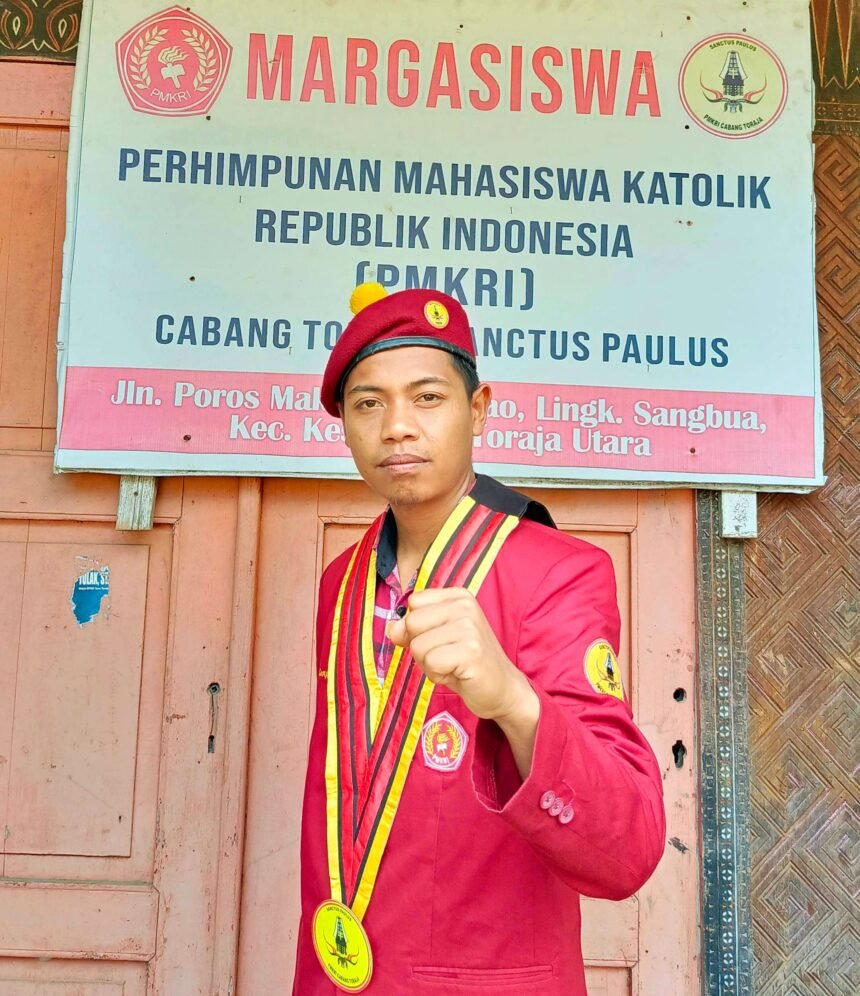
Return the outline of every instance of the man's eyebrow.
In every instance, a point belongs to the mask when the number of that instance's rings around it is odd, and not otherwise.
[[[412,382],[407,385],[407,390],[411,390],[423,386],[431,384],[450,384],[450,381],[446,378],[440,375],[430,375]]]
[[[441,384],[450,385],[451,382],[446,378],[442,376],[431,375],[419,379],[406,385],[406,390],[413,390],[420,387],[432,384]],[[384,393],[385,389],[379,386],[366,384],[359,384],[352,387],[347,393],[350,395],[366,392],[373,393]]]

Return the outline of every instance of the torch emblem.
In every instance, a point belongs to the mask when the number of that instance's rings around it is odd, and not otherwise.
[[[787,97],[787,76],[780,60],[766,45],[744,34],[730,35],[712,36],[695,46],[684,60],[679,77],[679,92],[683,106],[692,119],[707,132],[728,138],[746,138],[763,132],[773,124],[783,111]]]
[[[164,79],[170,79],[177,90],[181,88],[180,78],[185,75],[185,70],[182,64],[187,57],[187,53],[182,51],[178,45],[173,45],[160,51],[158,55],[158,61],[164,65],[160,73]]]
[[[210,110],[224,85],[233,49],[219,32],[198,15],[180,6],[175,6],[152,16],[137,24],[122,36],[116,44],[117,64],[121,85],[133,109],[146,113],[171,116],[202,115]]]

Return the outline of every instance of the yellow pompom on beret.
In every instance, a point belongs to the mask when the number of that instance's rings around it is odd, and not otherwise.
[[[356,286],[350,297],[349,304],[350,309],[353,315],[358,315],[363,309],[387,296],[387,291],[380,283],[374,282],[366,282]]]

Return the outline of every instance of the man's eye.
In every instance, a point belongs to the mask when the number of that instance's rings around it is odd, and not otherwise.
[[[361,409],[368,409],[374,407],[379,404],[376,399],[363,399],[357,403],[356,408]]]
[[[433,393],[425,393],[420,396],[418,400],[425,402],[431,402],[436,401],[441,399],[440,395]]]

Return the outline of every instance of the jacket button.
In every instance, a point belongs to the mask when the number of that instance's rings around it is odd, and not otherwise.
[[[571,822],[574,816],[574,811],[571,806],[567,805],[562,810],[558,817],[560,823],[567,824]]]
[[[556,797],[553,802],[549,809],[549,814],[554,817],[558,817],[563,810],[564,809],[564,805],[562,801]]]
[[[544,810],[549,810],[550,808],[556,800],[556,794],[549,789],[542,795],[540,802],[540,807]]]

